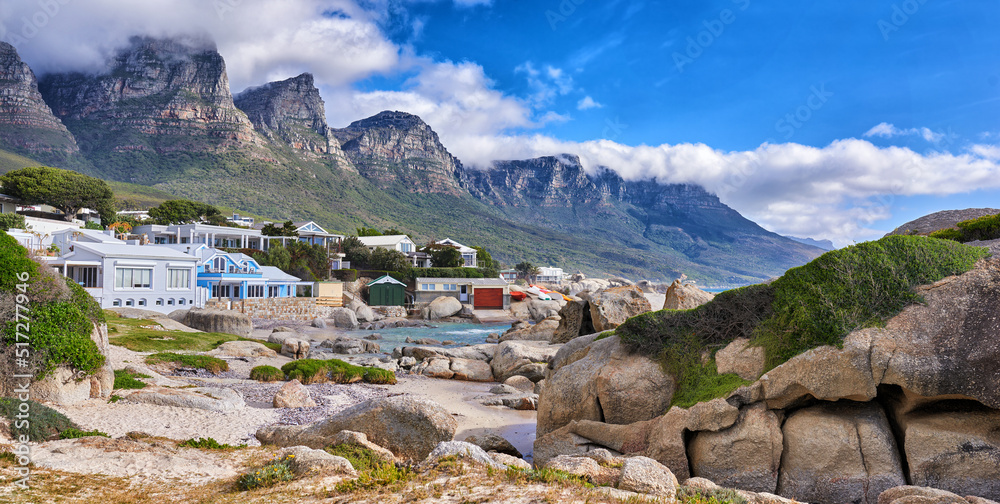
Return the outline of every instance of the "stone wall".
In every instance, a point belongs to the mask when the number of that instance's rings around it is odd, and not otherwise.
[[[319,316],[316,298],[297,297],[295,298],[260,298],[240,300],[211,299],[206,301],[205,309],[234,310],[245,314],[254,319],[289,320],[311,320]]]

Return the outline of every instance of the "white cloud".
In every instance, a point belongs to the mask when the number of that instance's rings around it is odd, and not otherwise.
[[[526,76],[527,82],[533,93],[530,97],[531,104],[538,109],[552,104],[556,97],[569,94],[574,88],[573,77],[561,69],[548,64],[542,69],[536,68],[534,64],[529,61],[517,66],[515,72]]]
[[[349,0],[286,0],[278,3],[261,0],[147,0],[140,2],[120,0],[89,0],[61,5],[53,15],[44,15],[46,25],[25,33],[24,19],[43,19],[39,2],[4,2],[0,12],[2,38],[14,43],[22,57],[38,72],[75,70],[88,71],[103,68],[105,61],[133,35],[172,36],[203,34],[213,38],[225,59],[233,91],[272,80],[287,78],[307,70],[313,72],[319,81],[332,85],[352,83],[376,73],[390,71],[400,62],[399,49],[384,36],[371,13]]]
[[[579,101],[577,105],[577,109],[581,111],[596,108],[601,108],[604,106],[596,101],[589,95]]]
[[[929,143],[937,143],[944,139],[946,135],[942,133],[935,132],[926,127],[903,129],[896,128],[893,124],[882,122],[869,130],[863,136],[867,138],[875,136],[885,138],[890,138],[900,136],[919,136]]]

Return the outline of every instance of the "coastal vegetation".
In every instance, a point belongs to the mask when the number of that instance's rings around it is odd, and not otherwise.
[[[275,351],[280,351],[280,344],[246,338],[227,333],[205,332],[190,332],[167,329],[154,320],[144,319],[127,319],[110,310],[105,310],[104,315],[107,321],[110,343],[140,352],[190,351],[205,352],[212,350],[229,341],[252,341],[262,344]]]
[[[229,369],[228,363],[224,360],[209,356],[203,355],[198,355],[180,354],[168,352],[161,352],[146,357],[146,364],[172,363],[198,369],[203,369],[214,374],[230,370]]]
[[[692,310],[665,310],[643,314],[628,320],[615,330],[623,342],[636,350],[659,355],[667,371],[677,378],[678,388],[671,404],[686,407],[700,401],[723,396],[746,382],[733,375],[719,375],[713,359],[703,360],[703,353],[711,354],[737,338],[748,338],[752,345],[764,348],[768,370],[809,349],[825,345],[841,346],[846,335],[857,329],[880,326],[908,305],[922,300],[912,288],[971,270],[976,261],[988,255],[984,249],[932,238],[908,236],[892,236],[876,241],[863,243],[827,253],[804,266],[791,269],[775,281],[722,292],[708,303]]]
[[[285,375],[285,379],[289,380],[298,379],[301,383],[306,384],[329,382],[338,383],[351,383],[359,381],[375,384],[396,384],[395,375],[392,371],[371,367],[353,365],[337,359],[322,360],[316,359],[300,359],[288,363],[282,366],[281,370]]]
[[[79,428],[69,418],[53,409],[31,400],[23,402],[16,398],[0,398],[0,417],[7,420],[10,433],[14,439],[19,439],[21,435],[27,435],[29,439],[35,442],[56,438],[64,431]],[[21,404],[27,404],[31,415],[30,422],[15,422]]]
[[[981,241],[994,240],[1000,238],[1000,214],[996,215],[990,215],[958,222],[954,228],[947,228],[932,232],[929,236],[936,238],[956,241],[962,243],[973,241]]]
[[[66,221],[72,219],[83,208],[90,208],[98,211],[103,220],[111,221],[115,214],[115,202],[113,193],[105,181],[69,170],[41,166],[23,168],[10,171],[0,177],[0,182],[5,194],[18,198],[30,204],[48,204],[64,212]]]

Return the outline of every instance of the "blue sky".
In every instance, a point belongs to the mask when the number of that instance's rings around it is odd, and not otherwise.
[[[33,2],[0,5],[0,37],[13,43],[36,72],[97,69],[131,34],[180,35],[208,33],[225,57],[233,91],[312,71],[327,105],[328,122],[335,128],[389,108],[419,114],[438,132],[447,148],[469,166],[487,167],[491,160],[568,153],[579,154],[588,170],[607,165],[627,177],[702,184],[747,217],[778,233],[833,240],[839,245],[875,238],[908,220],[938,210],[1000,204],[1000,13],[1000,4],[938,0],[764,2],[760,0],[646,1],[547,0],[538,2],[491,0],[150,0],[90,0],[85,8],[75,1],[38,17],[41,8]]]

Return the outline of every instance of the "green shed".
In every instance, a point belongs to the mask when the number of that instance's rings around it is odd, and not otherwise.
[[[405,284],[387,275],[385,275],[375,280],[368,284],[369,290],[369,306],[403,306],[405,302]]]

